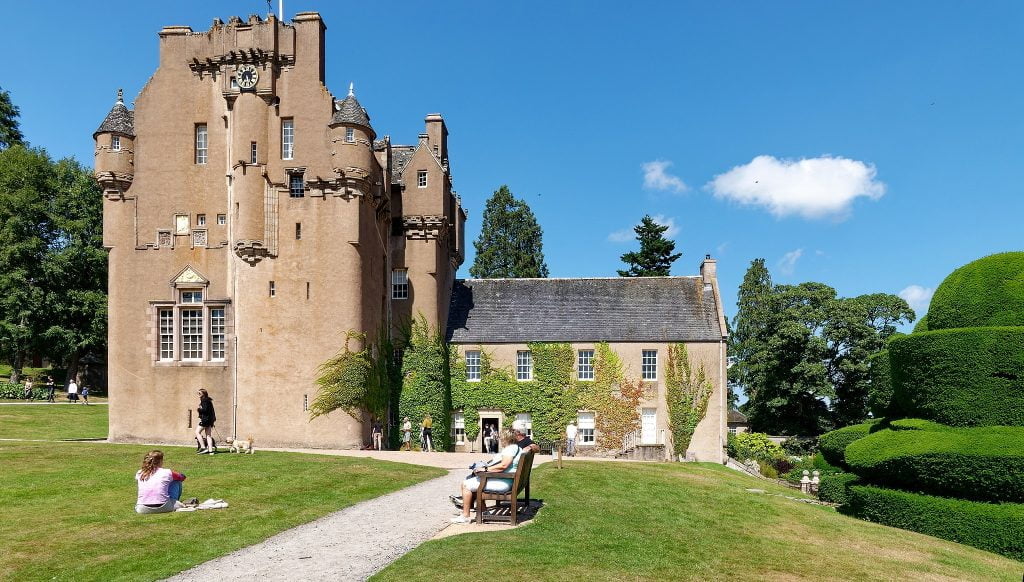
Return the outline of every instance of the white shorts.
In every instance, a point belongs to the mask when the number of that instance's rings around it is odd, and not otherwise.
[[[511,487],[511,479],[488,479],[487,482],[486,492],[501,493],[505,493],[509,491]],[[478,477],[474,476],[465,479],[464,484],[469,491],[475,492],[478,490],[480,482]]]

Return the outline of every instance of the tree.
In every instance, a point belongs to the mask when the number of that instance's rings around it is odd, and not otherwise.
[[[484,211],[481,233],[474,243],[476,254],[470,273],[474,278],[517,278],[548,277],[548,268],[544,260],[542,245],[542,231],[532,211],[524,201],[515,198],[506,185],[502,185],[487,202]]]
[[[17,118],[19,115],[19,108],[13,104],[7,91],[0,90],[0,149],[6,149],[14,145],[23,145],[23,136],[20,130]]]
[[[738,311],[732,322],[729,338],[729,351],[732,364],[728,369],[729,383],[743,390],[749,398],[752,392],[764,384],[764,375],[767,362],[767,335],[772,317],[772,302],[773,287],[770,274],[765,266],[764,259],[759,258],[752,261],[739,288],[737,301]]]
[[[618,270],[619,277],[667,276],[670,274],[671,264],[680,257],[681,253],[673,253],[675,246],[674,241],[665,238],[664,234],[670,227],[657,224],[649,215],[645,215],[640,224],[633,228],[641,245],[639,252],[633,251],[623,254],[620,259],[630,267],[626,270]]]

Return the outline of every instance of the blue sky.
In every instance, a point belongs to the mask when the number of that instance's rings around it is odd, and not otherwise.
[[[427,112],[442,112],[448,125],[454,183],[470,213],[466,239],[476,239],[485,200],[502,183],[530,204],[544,229],[544,248],[552,277],[615,276],[621,254],[636,247],[628,232],[646,212],[669,225],[683,257],[672,268],[675,275],[695,274],[704,254],[716,256],[727,314],[735,313],[735,292],[752,258],[764,257],[776,282],[822,281],[846,296],[875,292],[906,293],[919,307],[952,268],[989,253],[1020,249],[1024,199],[1020,173],[1024,151],[1024,3],[919,1],[797,2],[339,2],[285,1],[286,20],[298,11],[319,10],[327,25],[327,82],[334,95],[343,97],[351,80],[378,133],[401,143],[414,143]],[[6,2],[5,53],[9,54],[0,83],[21,109],[21,128],[33,145],[92,164],[92,135],[122,86],[130,102],[157,66],[157,33],[163,25],[182,24],[206,31],[213,18],[267,12],[266,1],[183,1],[171,2]],[[467,277],[471,255],[459,274]]]

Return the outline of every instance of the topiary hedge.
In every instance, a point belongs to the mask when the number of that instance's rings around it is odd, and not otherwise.
[[[870,521],[923,533],[1001,554],[1019,560],[1024,560],[1024,504],[1009,503],[995,504],[945,498],[861,485],[851,485],[849,489],[849,501],[839,511]]]
[[[874,420],[865,423],[849,426],[820,435],[818,443],[820,451],[829,464],[839,467],[846,467],[844,456],[844,451],[849,444],[867,436],[880,420]]]
[[[868,408],[875,417],[883,417],[892,416],[894,412],[892,408],[893,392],[891,376],[889,354],[888,350],[883,350],[868,357],[870,380],[868,391]]]
[[[929,306],[927,327],[931,330],[1001,326],[1024,326],[1024,252],[1006,252],[981,258],[957,269],[946,278],[935,291]]]
[[[821,476],[819,481],[818,496],[820,500],[841,505],[845,505],[849,500],[849,486],[859,482],[859,478],[856,474],[848,473],[835,473]]]
[[[887,427],[895,431],[906,430],[941,431],[958,430],[951,427],[930,421],[921,419],[898,419],[887,422]]]
[[[888,343],[895,403],[905,414],[929,419],[952,426],[1024,425],[1024,327],[987,327],[930,331],[897,338]]]
[[[845,460],[851,471],[872,483],[923,492],[983,501],[1024,501],[1024,427],[986,427],[937,431],[919,430],[881,430],[850,444],[845,450]]]

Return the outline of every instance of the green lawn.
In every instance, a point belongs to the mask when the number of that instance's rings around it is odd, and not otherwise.
[[[108,411],[105,405],[24,404],[0,406],[0,440],[9,438],[59,440],[68,439],[106,438],[108,433],[107,418]]]
[[[576,462],[561,470],[548,463],[534,471],[532,491],[547,504],[531,524],[514,530],[455,536],[425,543],[377,575],[373,580],[465,580],[491,577],[495,571],[522,580],[862,580],[1020,580],[1024,564],[980,550],[902,530],[876,525],[840,515],[832,509],[745,491],[746,487],[791,494],[786,490],[715,465],[591,463]]]

